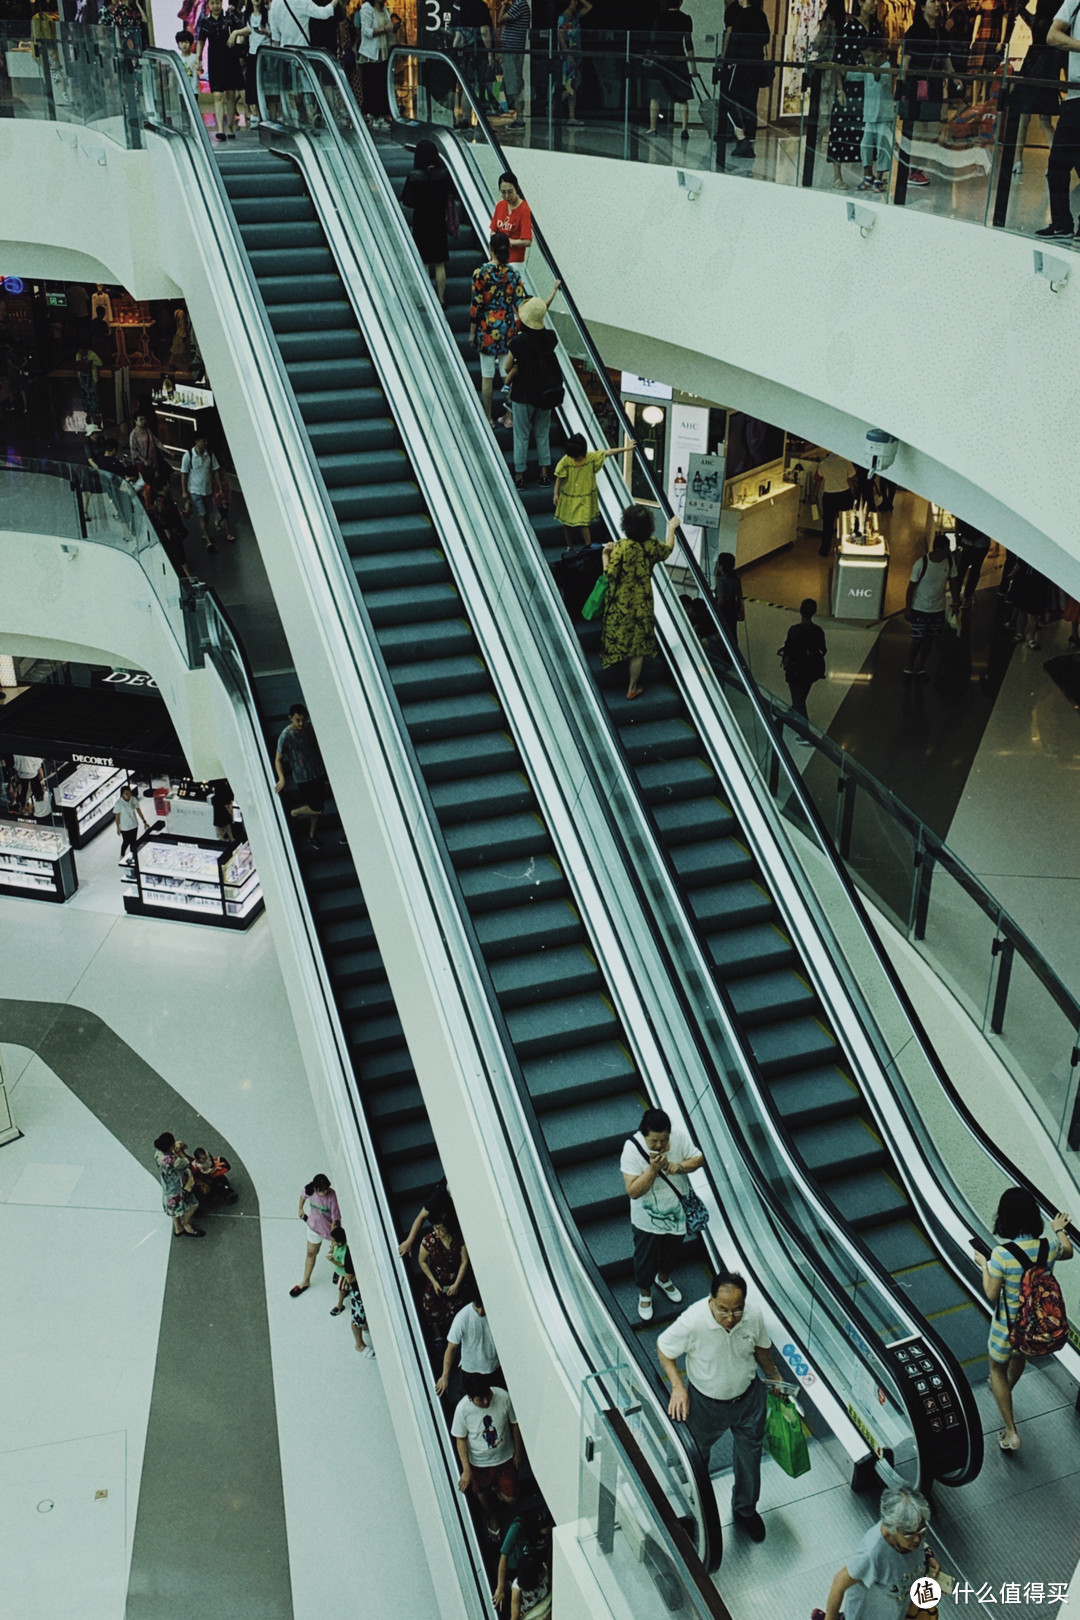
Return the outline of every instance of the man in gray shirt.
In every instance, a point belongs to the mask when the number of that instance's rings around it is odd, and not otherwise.
[[[281,794],[286,792],[285,771],[292,777],[293,786],[285,801],[291,817],[309,817],[308,842],[315,850],[320,847],[316,834],[319,818],[325,808],[326,776],[322,758],[306,707],[302,704],[294,704],[289,711],[289,725],[280,733],[275,757],[276,791]]]

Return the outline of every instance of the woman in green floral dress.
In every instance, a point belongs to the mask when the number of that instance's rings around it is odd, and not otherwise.
[[[605,668],[629,659],[628,700],[642,696],[640,681],[644,658],[656,655],[652,570],[671,553],[679,519],[675,516],[670,517],[665,540],[654,538],[654,516],[652,508],[631,504],[622,514],[624,537],[603,547],[603,565],[607,580],[602,629],[601,660]]]

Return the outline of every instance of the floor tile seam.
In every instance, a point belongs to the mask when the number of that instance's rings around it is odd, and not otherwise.
[[[37,1442],[30,1446],[17,1446],[0,1450],[0,1457],[10,1457],[26,1452],[37,1452],[56,1446],[63,1446],[86,1441],[111,1439],[116,1436],[128,1436],[130,1426],[124,1425],[103,1431],[96,1431],[84,1434],[75,1434],[59,1439]]]
[[[109,923],[101,938],[88,959],[69,993],[64,999],[63,1005],[69,1006],[73,1004],[74,999],[80,987],[115,928],[121,919],[115,916]],[[82,1006],[79,1002],[80,1009],[89,1012],[94,1012],[91,1008]],[[93,1016],[98,1017],[101,1022],[106,1022],[95,1012]]]

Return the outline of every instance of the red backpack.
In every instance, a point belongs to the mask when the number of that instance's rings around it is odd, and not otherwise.
[[[1035,1357],[1041,1357],[1058,1352],[1067,1341],[1068,1329],[1065,1305],[1060,1287],[1048,1265],[1048,1239],[1040,1238],[1036,1259],[1032,1260],[1017,1244],[1008,1243],[1002,1247],[1021,1264],[1023,1272],[1019,1286],[1019,1303],[1015,1320],[1010,1320],[1006,1301],[1005,1310],[1010,1345],[1019,1353]]]

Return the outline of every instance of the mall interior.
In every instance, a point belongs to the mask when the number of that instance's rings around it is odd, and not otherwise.
[[[1080,362],[1071,243],[1038,243],[1056,108],[1016,123],[1033,31],[1002,5],[949,8],[950,59],[939,112],[899,107],[884,189],[869,188],[834,99],[865,63],[818,52],[819,0],[764,0],[768,57],[751,93],[730,78],[732,20],[717,0],[684,0],[692,34],[656,36],[652,6],[534,4],[512,61],[521,0],[485,35],[474,7],[349,5],[279,38],[247,10],[10,2],[1,8],[0,95],[0,1210],[7,1291],[0,1471],[4,1612],[34,1620],[163,1620],[179,1608],[247,1620],[373,1617],[908,1620],[936,1600],[1000,1618],[1080,1601],[1080,1330],[1068,1324],[1037,1354],[986,1288],[1009,1238],[1080,1242],[1080,501],[1064,405]],[[503,204],[511,242],[507,327],[521,366],[503,388],[490,235]],[[1032,1246],[1027,1261],[1080,1325],[1080,1279]],[[576,434],[598,457],[587,515],[566,522]],[[902,84],[911,4],[888,0],[876,21]],[[811,612],[825,653],[805,679],[791,653]],[[657,541],[615,549],[634,503]],[[685,1422],[671,1348],[691,1336]],[[898,1544],[881,1493],[917,1510]],[[697,1439],[705,1407],[726,1413],[711,1450]],[[998,1209],[1007,1191],[1035,1214],[1009,1227]],[[617,562],[647,555],[631,591]]]

